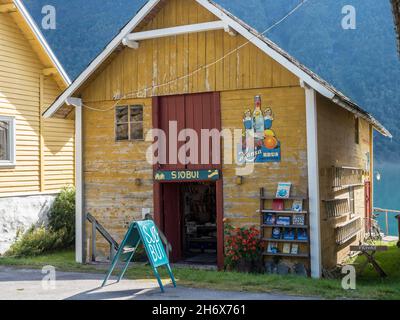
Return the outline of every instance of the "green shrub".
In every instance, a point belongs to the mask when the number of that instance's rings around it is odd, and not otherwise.
[[[61,191],[55,200],[51,209],[48,216],[49,220],[49,229],[53,231],[63,235],[62,241],[64,244],[65,248],[69,248],[74,244],[75,238],[75,189],[72,187],[64,187]]]
[[[25,256],[36,256],[46,252],[57,250],[62,248],[63,246],[62,240],[64,235],[62,231],[56,232],[51,231],[42,226],[38,228],[31,227],[28,231],[21,235],[5,254],[7,256],[16,256],[20,257]]]
[[[71,187],[64,187],[55,200],[51,209],[48,215],[49,222],[47,228],[43,226],[36,228],[33,225],[26,233],[18,232],[16,241],[5,254],[7,256],[15,256],[19,257],[28,256],[35,256],[47,252],[70,248],[74,245],[75,237],[75,189]]]

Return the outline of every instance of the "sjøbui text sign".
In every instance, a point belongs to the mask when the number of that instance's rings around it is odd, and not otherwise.
[[[194,180],[211,181],[215,181],[220,179],[220,174],[219,170],[176,170],[172,171],[156,171],[154,178],[157,181],[190,181]]]
[[[170,266],[168,258],[156,226],[152,220],[146,220],[133,223],[127,232],[112,262],[110,269],[107,274],[102,286],[104,286],[108,280],[120,259],[124,260],[125,265],[118,279],[118,283],[122,279],[140,243],[143,243],[146,253],[158,282],[160,286],[161,291],[164,292],[163,285],[158,272],[157,268],[165,265],[168,271],[175,288],[177,286]]]

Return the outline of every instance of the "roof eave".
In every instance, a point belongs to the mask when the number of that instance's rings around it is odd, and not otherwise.
[[[369,113],[361,109],[356,105],[350,101],[340,96],[336,95],[335,96],[332,100],[335,103],[347,110],[364,119],[372,125],[376,131],[377,131],[381,134],[386,137],[391,138],[393,137],[391,133],[377,120]]]

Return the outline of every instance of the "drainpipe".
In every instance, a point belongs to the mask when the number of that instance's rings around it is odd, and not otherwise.
[[[314,278],[321,278],[322,274],[321,241],[320,206],[319,170],[318,151],[318,138],[317,115],[316,91],[304,82],[300,85],[305,89],[306,103],[306,116],[307,138],[307,149],[308,171],[309,209],[310,233],[310,248],[311,270],[311,276]]]
[[[84,211],[83,201],[82,156],[82,99],[71,97],[64,102],[68,105],[75,107],[75,182],[76,188],[75,231],[75,258],[77,263],[86,263],[85,242],[85,225],[86,217]]]

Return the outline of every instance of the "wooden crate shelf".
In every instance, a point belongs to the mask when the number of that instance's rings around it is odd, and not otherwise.
[[[331,172],[332,188],[338,190],[345,189],[351,187],[363,186],[363,177],[364,171],[362,168],[346,167],[335,167],[335,166],[331,168]]]
[[[345,243],[358,234],[362,229],[362,225],[361,218],[357,217],[349,221],[344,223],[337,226],[335,230],[336,238],[336,242],[339,246]]]
[[[348,198],[339,198],[341,199],[336,199],[322,200],[325,205],[326,215],[326,219],[336,218],[345,216],[351,214],[351,212]]]

